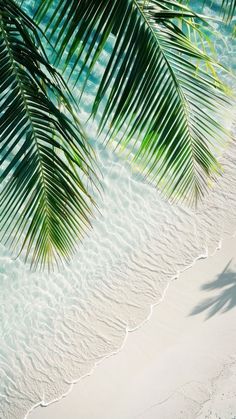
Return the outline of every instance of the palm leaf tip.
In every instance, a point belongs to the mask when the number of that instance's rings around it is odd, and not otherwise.
[[[85,184],[96,182],[93,153],[87,142],[80,124],[74,115],[60,84],[60,78],[50,66],[41,47],[38,36],[38,27],[10,0],[0,2],[0,129],[1,137],[1,183],[2,187],[0,200],[1,210],[1,234],[3,242],[16,251],[22,252],[25,248],[25,259],[31,259],[33,267],[52,266],[54,261],[68,260],[75,249],[78,238],[82,236],[90,224],[90,219],[94,202]],[[63,113],[59,110],[58,103],[63,103],[68,110]]]
[[[226,23],[229,23],[234,19],[236,10],[236,0],[221,0],[217,1],[207,0],[199,0],[198,3],[198,7],[202,7],[207,6],[215,9],[215,12],[219,11],[220,14],[223,18]],[[181,3],[185,5],[189,5],[190,2],[190,4],[192,3],[188,0],[179,0],[179,3]]]
[[[231,22],[235,16],[236,8],[236,0],[221,0],[221,12],[226,22]]]

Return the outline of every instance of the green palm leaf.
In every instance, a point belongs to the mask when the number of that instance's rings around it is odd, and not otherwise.
[[[236,8],[236,0],[222,0],[222,11],[225,18],[229,21],[231,21],[233,18],[235,14]]]
[[[87,143],[80,125],[74,116],[66,96],[66,89],[57,73],[48,63],[38,36],[38,27],[10,0],[0,0],[0,121],[2,184],[0,203],[1,207],[1,234],[5,243],[20,251],[26,247],[26,259],[31,255],[34,266],[50,265],[53,260],[68,259],[75,246],[76,238],[82,235],[84,230],[89,224],[92,200],[85,185],[93,178],[92,161],[92,153]],[[59,105],[68,109],[63,114],[59,109]]]
[[[226,22],[231,22],[234,17],[236,9],[236,0],[221,0],[221,2],[212,0],[198,0],[198,7],[202,5],[203,6],[208,5],[206,6],[212,7],[216,7],[214,8],[219,9],[220,13],[223,17]],[[179,3],[182,3],[187,5],[192,4],[192,0],[179,0]]]
[[[88,78],[106,43],[110,36],[115,35],[111,55],[100,83],[93,107],[94,116],[103,108],[104,99],[105,104],[100,123],[100,129],[109,126],[107,139],[116,139],[121,149],[129,150],[137,167],[169,197],[188,198],[191,203],[205,192],[220,169],[217,159],[219,151],[228,138],[227,134],[217,120],[227,103],[224,87],[215,75],[204,71],[204,67],[209,66],[215,69],[215,62],[190,41],[186,31],[176,24],[181,20],[185,25],[191,25],[194,20],[199,19],[188,7],[173,0],[160,1],[156,0],[143,1],[139,0],[63,0],[57,4],[51,0],[43,0],[36,14],[40,20],[47,15],[51,7],[55,7],[47,26],[47,30],[57,51],[57,61],[61,60],[67,50],[66,66],[73,62],[73,75],[76,71],[79,77],[83,71],[87,71]]]

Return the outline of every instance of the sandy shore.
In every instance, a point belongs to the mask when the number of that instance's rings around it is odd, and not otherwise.
[[[236,418],[236,238],[225,240],[221,249],[208,259],[200,260],[191,268],[183,273],[179,280],[172,282],[162,303],[154,308],[151,319],[137,331],[129,334],[124,347],[120,353],[103,361],[95,370],[92,375],[81,380],[64,399],[45,408],[38,407],[29,415],[29,419],[173,419],[191,419],[195,418],[226,419]]]

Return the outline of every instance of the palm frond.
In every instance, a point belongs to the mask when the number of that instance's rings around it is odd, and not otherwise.
[[[87,143],[82,129],[78,121],[74,116],[67,97],[66,89],[60,77],[48,62],[39,39],[38,28],[30,18],[26,16],[12,0],[0,0],[0,126],[1,148],[1,182],[2,186],[0,202],[1,208],[1,233],[4,243],[21,252],[26,247],[26,260],[30,254],[33,266],[50,266],[54,260],[68,259],[75,248],[76,238],[81,236],[88,225],[93,202],[85,185],[93,179],[93,154]],[[59,109],[60,105],[67,109],[64,113]]]
[[[220,11],[223,16],[224,20],[227,22],[231,22],[235,16],[236,8],[236,0],[221,0]]]
[[[223,17],[226,22],[231,22],[235,16],[236,8],[236,0],[222,0],[221,6],[220,10]]]
[[[191,203],[205,192],[220,169],[217,159],[218,153],[223,143],[228,140],[228,135],[217,119],[217,114],[221,112],[228,102],[224,92],[224,87],[215,76],[204,71],[204,65],[216,66],[214,60],[192,43],[187,34],[176,23],[180,18],[186,25],[199,18],[189,7],[174,0],[106,0],[63,0],[57,4],[51,0],[40,1],[37,16],[41,21],[48,13],[50,8],[54,7],[47,25],[47,30],[57,51],[57,59],[61,61],[66,50],[66,65],[73,63],[73,72],[77,72],[79,77],[83,71],[87,71],[87,79],[91,73],[109,37],[115,36],[110,57],[99,86],[93,107],[93,115],[102,109],[101,103],[105,103],[100,123],[100,130],[109,125],[108,140],[119,138],[120,149],[131,150],[134,162],[144,174],[162,190],[165,195],[177,198],[188,198]],[[82,66],[78,65],[82,56]]]
[[[206,5],[219,11],[220,14],[227,23],[231,22],[235,16],[236,8],[236,0],[219,0],[221,1],[215,0],[198,0],[198,5],[197,3],[198,8],[201,4],[204,6]],[[179,0],[180,3],[187,4],[187,5],[191,4],[192,0]]]

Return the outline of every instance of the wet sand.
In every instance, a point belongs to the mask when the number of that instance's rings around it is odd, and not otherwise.
[[[95,369],[91,375],[80,380],[65,398],[46,407],[39,407],[29,414],[29,419],[187,419],[199,418],[204,419],[232,419],[236,417],[236,238],[225,238],[221,249],[209,258],[197,261],[194,266],[181,274],[179,279],[171,283],[162,302],[153,308],[152,317],[137,330],[128,334],[124,347],[118,354],[104,360]]]

